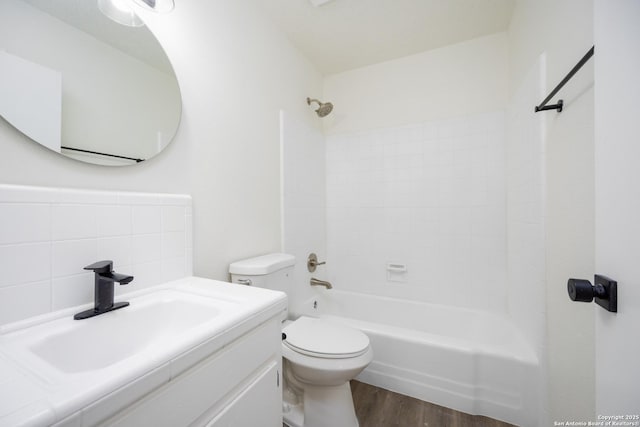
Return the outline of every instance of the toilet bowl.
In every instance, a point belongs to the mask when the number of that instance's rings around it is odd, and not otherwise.
[[[359,374],[371,361],[373,356],[368,337],[362,332],[328,320],[312,318],[303,316],[287,325],[283,330],[284,335],[283,346],[283,358],[288,362],[285,368],[291,370],[287,379],[296,383],[293,388],[293,403],[285,398],[283,415],[285,424],[291,427],[358,427],[358,423],[353,404],[349,381]]]
[[[291,427],[358,427],[349,381],[357,376],[373,360],[373,353],[368,338],[363,332],[330,320],[303,316],[295,320],[284,322],[282,348],[284,370],[283,407],[283,419],[285,424]],[[277,290],[290,294],[293,284],[293,269],[295,257],[285,254],[271,254],[232,263],[229,270],[234,283],[256,286]]]

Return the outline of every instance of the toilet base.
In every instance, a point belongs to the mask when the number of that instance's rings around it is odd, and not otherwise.
[[[303,403],[296,405],[292,405],[285,402],[284,405],[283,417],[285,424],[291,427],[360,427],[356,416],[349,382],[336,386],[315,386],[304,384],[304,390]]]
[[[295,405],[283,402],[283,422],[285,426],[290,427],[304,427],[304,412],[303,405],[299,404]]]

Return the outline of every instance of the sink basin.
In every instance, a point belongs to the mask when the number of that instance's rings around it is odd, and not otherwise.
[[[129,307],[97,316],[93,318],[66,323],[61,329],[46,337],[38,337],[26,347],[36,356],[62,372],[73,373],[101,369],[141,352],[161,347],[166,343],[178,339],[199,326],[214,319],[220,312],[219,304],[216,300],[203,298],[172,290],[165,290],[134,301]]]
[[[127,307],[82,320],[74,320],[72,315],[67,315],[35,325],[8,335],[2,340],[5,353],[13,359],[48,382],[54,382],[66,375],[94,375],[97,371],[114,372],[146,364],[151,360],[166,360],[177,355],[180,351],[195,345],[214,329],[226,325],[238,312],[239,302],[231,298],[186,292],[173,288],[167,288],[145,293],[139,296],[126,298],[131,304]]]
[[[88,417],[98,423],[107,412],[113,415],[121,409],[176,379],[196,365],[221,352],[237,339],[251,333],[254,329],[286,312],[286,297],[283,293],[195,277],[187,277],[131,292],[116,299],[130,302],[129,306],[83,320],[74,320],[74,314],[91,306],[74,307],[0,326],[0,426],[28,425],[39,426],[76,424],[66,421],[70,417]]]

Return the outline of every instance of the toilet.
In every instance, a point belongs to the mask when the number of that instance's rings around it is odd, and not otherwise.
[[[349,382],[365,369],[372,360],[373,354],[368,337],[362,332],[333,321],[325,319],[302,316],[294,320],[283,319],[283,333],[282,350],[284,370],[283,407],[283,417],[285,424],[291,427],[358,427]],[[287,254],[275,253],[231,263],[229,270],[233,283],[278,290],[289,294],[293,289],[293,270],[295,263],[295,257]]]

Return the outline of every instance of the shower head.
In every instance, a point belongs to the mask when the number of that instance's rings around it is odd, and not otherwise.
[[[318,116],[322,118],[325,117],[331,113],[333,109],[333,104],[329,102],[325,103],[323,103],[316,99],[313,99],[307,98],[307,103],[309,106],[313,102],[317,103],[319,108],[315,110]]]

